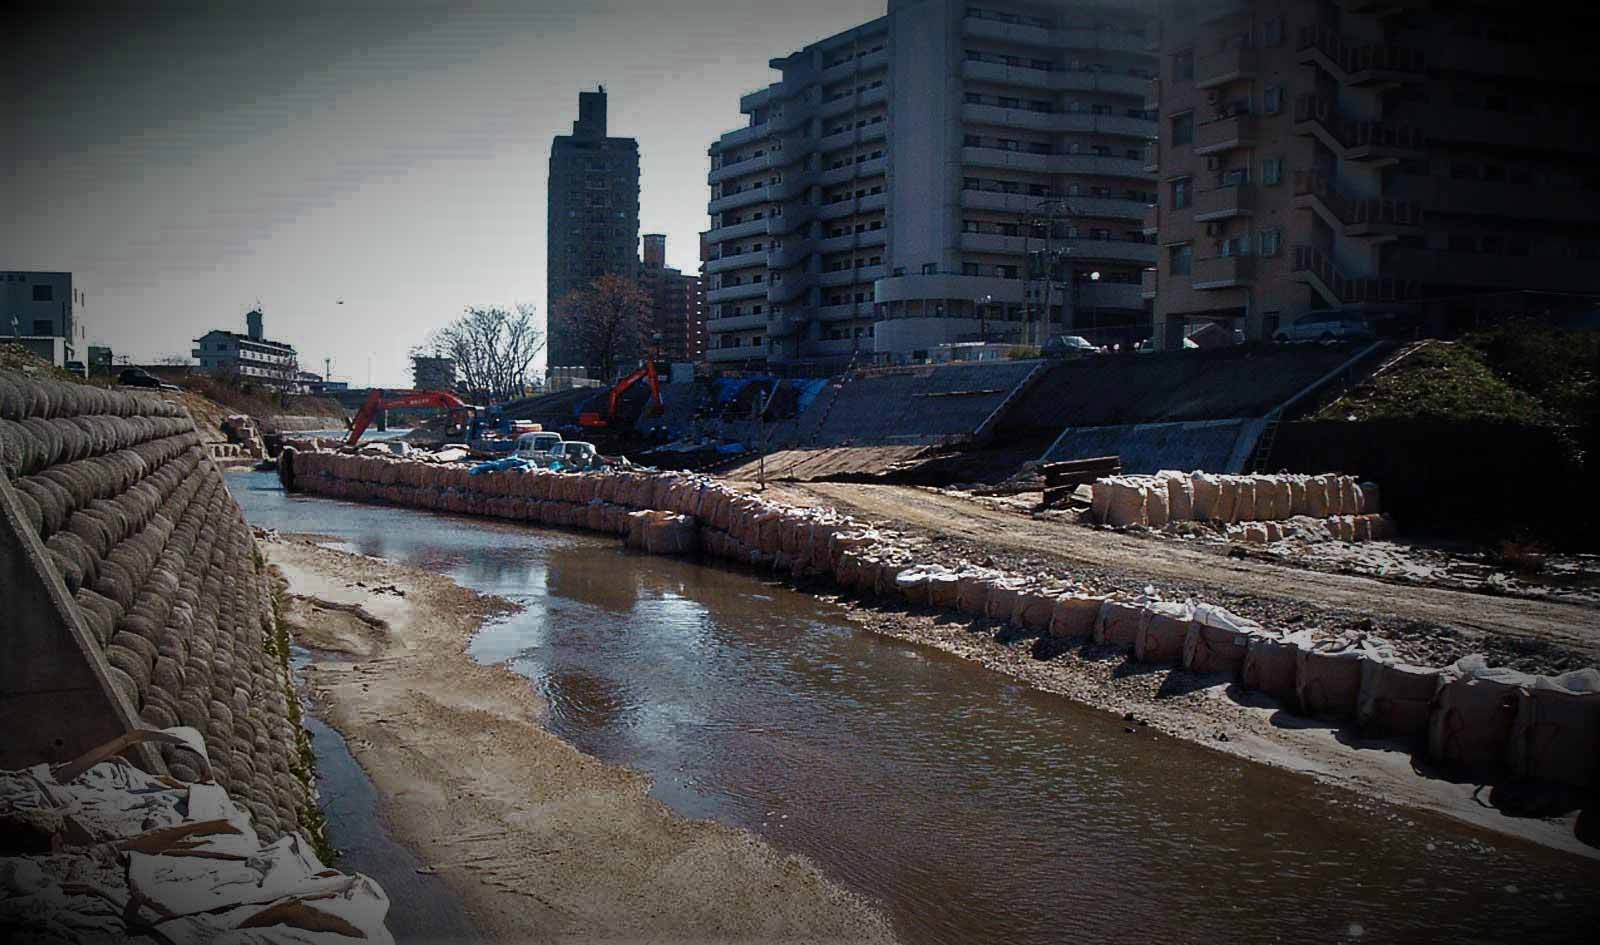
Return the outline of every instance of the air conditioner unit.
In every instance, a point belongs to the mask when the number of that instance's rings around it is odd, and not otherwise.
[[[1206,169],[1212,171],[1219,170],[1221,165],[1220,158],[1216,156],[1208,156],[1206,159]]]

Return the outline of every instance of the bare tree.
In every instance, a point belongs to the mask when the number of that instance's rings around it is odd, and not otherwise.
[[[423,343],[412,350],[413,356],[450,358],[454,363],[459,387],[471,397],[491,402],[503,402],[522,396],[534,359],[545,343],[544,334],[535,326],[533,305],[519,304],[512,310],[496,307],[468,307],[462,317],[430,334]]]
[[[602,380],[611,381],[620,367],[643,356],[651,332],[649,296],[635,283],[621,276],[608,274],[596,279],[590,287],[568,293],[561,301],[557,314],[559,329],[572,339],[585,365],[599,369]]]

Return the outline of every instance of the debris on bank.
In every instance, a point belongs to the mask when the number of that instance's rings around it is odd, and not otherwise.
[[[141,771],[121,757],[91,763],[76,762],[0,772],[0,936],[8,941],[53,943],[131,941],[241,945],[331,945],[359,942],[380,945],[394,941],[384,923],[390,901],[372,879],[326,868],[303,836],[290,832],[267,844],[258,834],[248,811],[214,781],[186,782]],[[206,747],[190,729],[186,741],[203,757]]]
[[[1183,666],[1276,698],[1290,711],[1357,725],[1363,732],[1412,739],[1428,757],[1454,770],[1504,772],[1515,778],[1556,781],[1580,788],[1600,787],[1600,671],[1590,668],[1555,676],[1534,676],[1487,666],[1480,656],[1439,668],[1408,665],[1378,637],[1350,633],[1334,636],[1275,631],[1206,603],[1099,594],[1080,584],[968,564],[954,568],[918,560],[922,550],[906,537],[829,510],[792,508],[738,491],[712,478],[673,473],[627,472],[575,474],[510,470],[473,476],[466,469],[329,453],[290,454],[279,466],[287,484],[313,493],[626,535],[631,546],[662,553],[702,553],[794,575],[823,575],[849,591],[990,619],[1051,637],[1084,639],[1130,652],[1137,662]],[[1150,488],[1141,485],[1132,494],[1147,502]],[[1367,501],[1358,493],[1350,497],[1355,509]]]

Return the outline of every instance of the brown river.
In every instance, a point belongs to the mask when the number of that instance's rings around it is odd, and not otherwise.
[[[609,540],[500,523],[282,494],[270,473],[229,477],[252,525],[329,536],[332,546],[439,572],[472,589],[513,599],[525,609],[481,631],[471,650],[480,661],[508,664],[549,700],[551,728],[589,754],[650,774],[656,796],[683,814],[749,829],[779,849],[806,855],[837,881],[880,905],[909,943],[1172,942],[1563,942],[1588,940],[1600,917],[1600,864],[1475,830],[1454,821],[1389,806],[1169,738],[1127,732],[1121,719],[1018,684],[964,660],[857,630],[839,608],[750,573],[634,554]]]

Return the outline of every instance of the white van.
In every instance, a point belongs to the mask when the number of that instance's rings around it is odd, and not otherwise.
[[[518,437],[515,454],[517,458],[534,462],[542,466],[548,463],[553,449],[564,441],[559,433],[542,431],[523,434]]]

